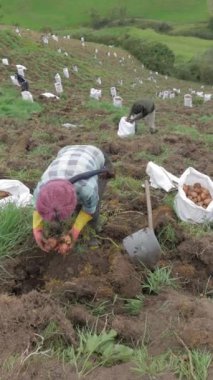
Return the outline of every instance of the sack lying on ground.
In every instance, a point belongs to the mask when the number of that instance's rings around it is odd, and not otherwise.
[[[198,171],[191,167],[189,167],[182,175],[179,180],[178,192],[175,198],[174,204],[175,210],[179,218],[184,221],[191,223],[198,223],[213,222],[213,200],[209,204],[207,208],[198,205],[188,198],[183,188],[184,185],[193,185],[198,182],[202,187],[206,188],[209,192],[212,198],[213,199],[213,183],[210,178],[206,175]]]
[[[167,171],[161,166],[158,165],[150,161],[147,165],[146,169],[146,173],[149,175],[150,179],[150,185],[154,188],[160,188],[168,192],[172,190],[177,188],[177,185],[179,181],[179,178]]]
[[[9,203],[13,203],[14,204],[18,207],[23,207],[31,204],[33,195],[31,193],[30,195],[30,191],[28,187],[18,180],[3,179],[1,180],[0,181],[0,191],[3,196],[0,199],[0,207],[3,207]],[[8,195],[8,197],[6,193],[10,193]]]

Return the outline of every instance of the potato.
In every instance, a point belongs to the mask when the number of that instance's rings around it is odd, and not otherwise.
[[[187,194],[189,189],[188,185],[184,184],[183,187],[184,192]]]
[[[69,251],[68,247],[70,247],[65,243],[60,243],[58,248],[58,252],[62,255],[64,255],[64,256],[68,254],[68,249]]]
[[[202,200],[206,199],[206,195],[208,195],[204,192],[203,191],[200,195],[201,199]]]
[[[208,206],[212,200],[211,198],[206,198],[203,202],[203,203],[207,208]]]
[[[71,236],[68,234],[63,237],[63,242],[67,244],[67,245],[71,245],[72,241]]]
[[[188,199],[192,200],[193,198],[192,199],[191,195],[188,195]]]
[[[190,194],[192,198],[197,198],[197,193],[194,191],[192,191],[191,194]]]
[[[57,239],[53,237],[52,238],[48,238],[47,241],[48,245],[52,251],[53,250],[56,248],[56,247],[58,243]]]
[[[11,195],[12,194],[6,191],[0,190],[0,199],[2,199]]]
[[[198,206],[203,207],[203,202],[201,201],[197,203]]]
[[[195,188],[201,189],[199,188],[201,188],[201,184],[200,183],[196,183],[192,186]]]

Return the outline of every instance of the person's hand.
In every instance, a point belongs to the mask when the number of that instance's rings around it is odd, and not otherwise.
[[[49,245],[47,240],[43,237],[42,229],[33,229],[33,234],[38,246],[44,251],[47,252],[49,252],[51,249],[50,245]]]

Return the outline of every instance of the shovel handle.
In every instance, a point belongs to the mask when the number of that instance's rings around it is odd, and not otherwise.
[[[148,227],[153,230],[153,226],[152,209],[151,202],[150,191],[149,184],[148,180],[145,180],[145,186],[146,198],[147,204],[148,220]]]

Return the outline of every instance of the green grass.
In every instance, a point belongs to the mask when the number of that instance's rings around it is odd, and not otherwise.
[[[179,356],[174,355],[171,365],[174,370],[175,374],[177,374],[179,379],[190,379],[203,380],[207,380],[208,376],[208,369],[212,361],[212,355],[211,353],[206,351],[202,351],[198,349],[193,349],[192,351],[188,350],[187,349],[188,357],[179,355]]]
[[[61,0],[60,2],[49,0],[44,1],[40,0],[19,0],[18,5],[16,0],[1,0],[2,6],[0,10],[1,19],[1,23],[12,24],[19,24],[24,27],[39,29],[46,26],[57,28],[81,25],[89,21],[89,15],[92,8],[103,16],[110,13],[115,13],[115,9],[121,8],[126,9],[126,13],[127,17],[141,17],[147,19],[153,19],[167,21],[186,23],[205,20],[208,16],[207,4],[206,0],[190,0],[186,1],[182,0],[175,2],[171,0],[156,0],[152,0],[152,2],[147,2],[147,0],[126,0],[122,3],[118,0],[109,0],[106,2],[102,2],[95,0],[82,0],[76,8],[76,3],[68,0]]]
[[[142,295],[140,295],[135,298],[129,299],[122,299],[124,302],[123,310],[124,308],[124,310],[128,315],[135,316],[139,315],[141,310],[142,310],[144,302],[144,296]]]
[[[172,224],[168,223],[168,224],[162,227],[158,235],[158,240],[163,251],[168,249],[172,250],[175,249],[177,242],[176,232],[174,227]]]
[[[1,89],[0,98],[0,118],[3,117],[22,119],[26,119],[29,118],[32,113],[36,112],[40,112],[42,108],[38,103],[34,102],[33,103],[26,101],[23,100],[21,96],[21,92],[19,88],[17,86],[17,92],[13,89]]]
[[[138,194],[139,191],[141,191],[141,180],[138,180],[133,178],[129,176],[127,177],[121,176],[117,176],[116,178],[111,180],[109,184],[109,188],[110,188],[116,192],[123,193],[126,191],[131,191],[134,193]]]
[[[74,366],[79,377],[84,376],[90,373],[97,368],[101,366],[110,366],[114,364],[123,362],[130,361],[133,355],[134,351],[129,347],[122,344],[116,343],[117,332],[114,330],[107,331],[103,330],[98,334],[94,331],[87,329],[78,330],[78,334],[79,342],[77,350],[70,346],[64,349],[60,348],[54,352],[59,358],[73,366]]]
[[[125,35],[125,34],[131,37],[152,42],[156,42],[166,44],[174,53],[176,57],[176,64],[180,61],[186,61],[190,60],[193,56],[199,55],[205,52],[209,48],[213,47],[213,44],[211,40],[206,40],[193,37],[175,36],[164,34],[158,33],[152,29],[140,29],[136,27],[110,27],[108,28],[104,28],[100,30],[96,31],[89,31],[89,34],[100,38],[104,36],[112,37],[117,37]]]
[[[195,349],[191,350],[187,349],[187,355],[182,354],[180,353],[177,355],[170,351],[167,352],[160,355],[154,356],[150,355],[146,346],[142,345],[143,346],[135,351],[133,362],[134,362],[135,366],[133,370],[141,375],[149,375],[149,379],[157,379],[161,375],[165,373],[173,373],[177,375],[179,380],[187,380],[191,379],[196,380],[207,380],[208,376],[208,369],[212,361],[212,354],[207,351],[203,351]]]
[[[167,267],[161,267],[163,268],[158,268],[153,272],[149,270],[147,270],[147,277],[146,282],[143,286],[142,288],[146,290],[148,290],[149,293],[153,293],[158,294],[163,288],[168,287],[177,288],[177,279],[172,277],[171,276],[171,268]]]
[[[10,256],[17,253],[22,250],[24,246],[32,231],[32,209],[29,207],[22,208],[18,208],[12,204],[8,204],[8,205],[0,209],[0,221],[1,219],[0,228],[0,259],[8,255]]]
[[[203,133],[203,134],[198,131],[196,127],[193,124],[189,126],[185,125],[174,125],[172,126],[173,132],[174,133],[178,135],[188,136],[192,139],[196,141],[201,140],[199,141],[204,142],[208,145],[211,145],[213,142],[213,135],[209,133]],[[167,127],[168,131],[169,131],[170,128]]]
[[[213,223],[211,223],[209,222],[197,225],[195,224],[190,224],[182,221],[181,223],[180,221],[180,225],[187,233],[188,234],[197,238],[201,238],[207,234],[211,234],[213,229]]]
[[[42,174],[42,169],[36,168],[38,169],[24,169],[24,168],[17,171],[15,170],[10,170],[8,173],[8,177],[12,178],[10,179],[15,179],[21,181],[21,182],[36,181],[39,179]]]
[[[139,348],[135,351],[134,356],[133,362],[135,366],[135,367],[132,368],[133,370],[141,375],[149,375],[151,380],[152,379],[157,379],[156,375],[157,376],[158,376],[162,374],[168,370],[170,370],[170,353],[160,354],[162,355],[154,356],[150,355],[146,346],[142,345],[143,346]]]

